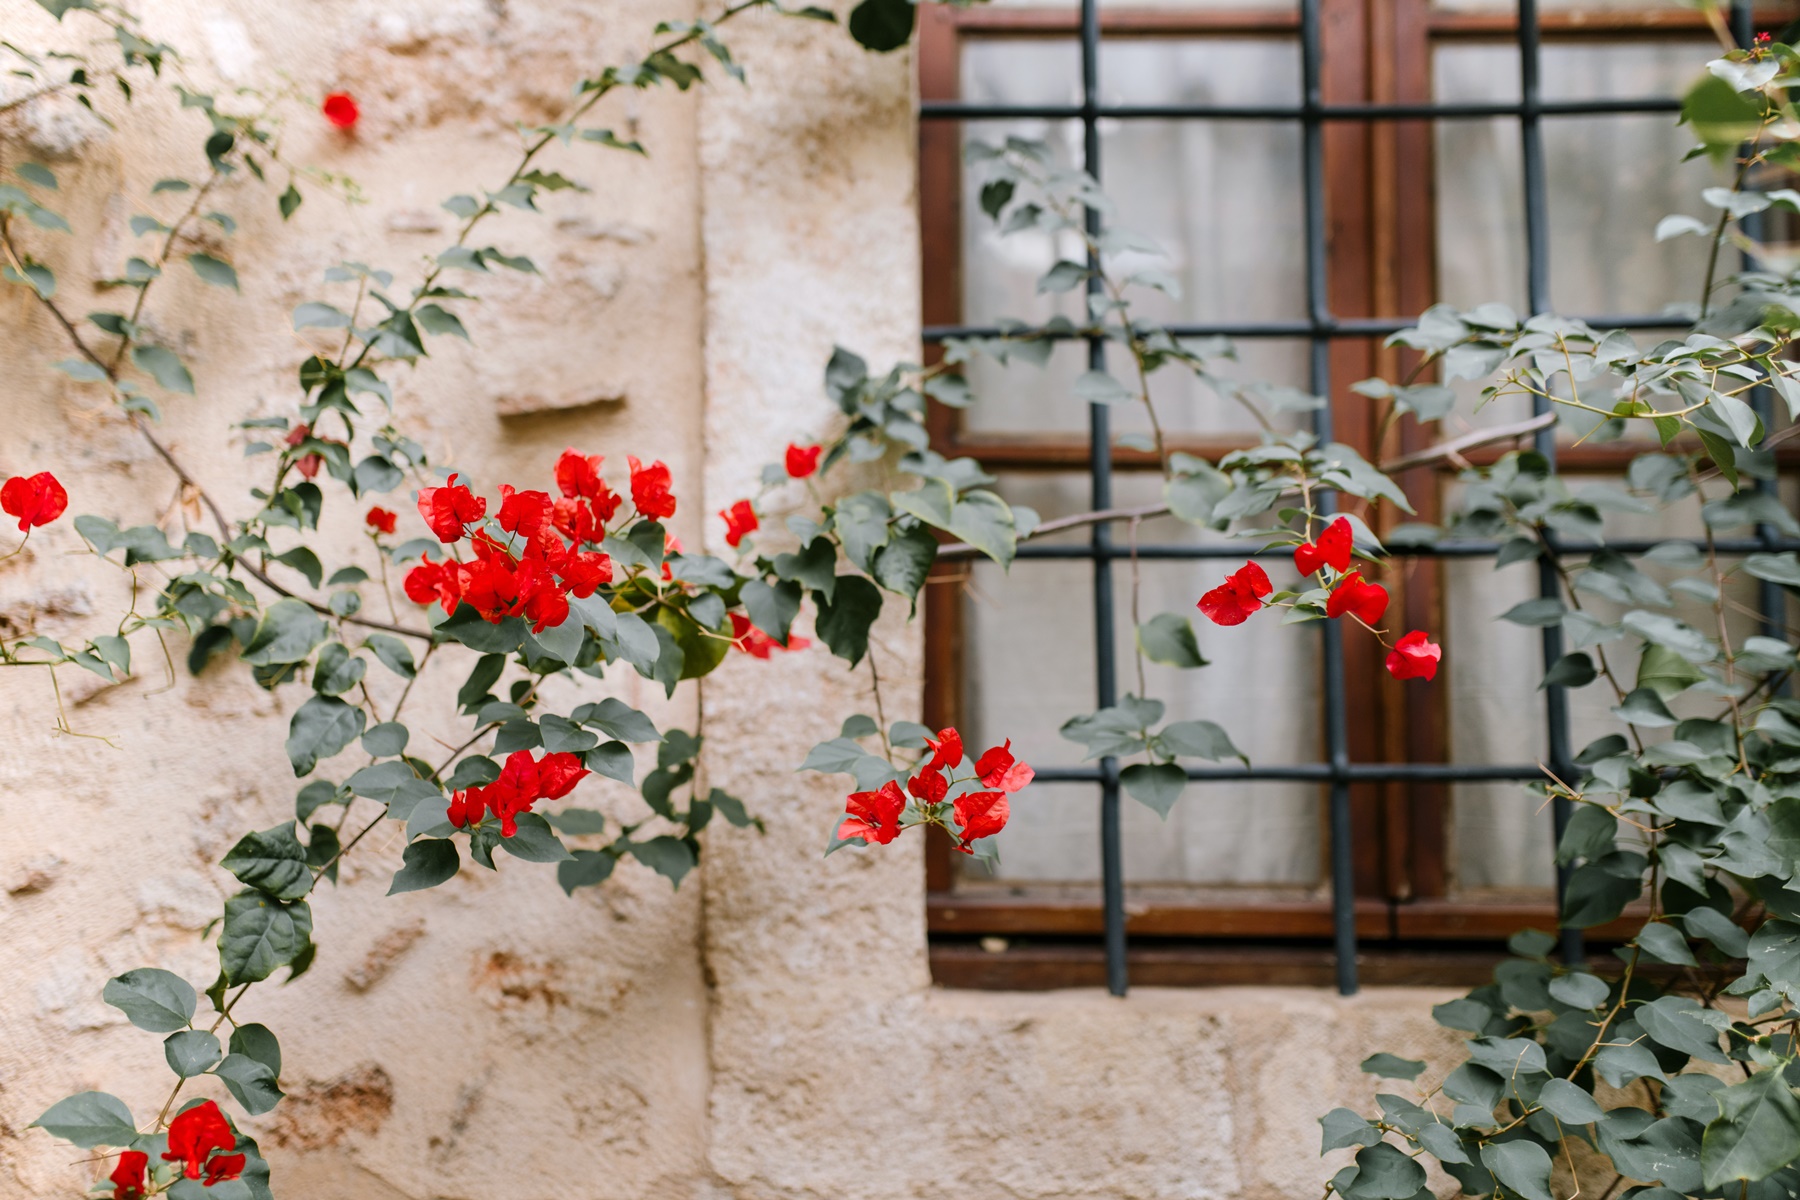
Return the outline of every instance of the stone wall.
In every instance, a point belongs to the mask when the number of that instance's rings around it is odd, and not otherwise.
[[[849,711],[873,711],[869,678],[816,651],[759,662],[737,657],[703,684],[708,773],[768,820],[768,834],[709,830],[707,864],[677,892],[635,863],[570,901],[547,870],[513,862],[428,893],[384,898],[400,841],[380,830],[316,904],[321,954],[307,978],[253,991],[240,1014],[281,1032],[289,1101],[255,1126],[289,1200],[620,1198],[719,1200],[1313,1196],[1328,1172],[1316,1159],[1318,1113],[1373,1090],[1354,1063],[1372,1048],[1439,1052],[1424,992],[1371,993],[1349,1002],[1308,990],[1023,994],[937,992],[928,985],[917,840],[878,853],[817,856],[842,792],[791,767]],[[547,197],[544,217],[508,216],[494,240],[537,260],[543,275],[482,278],[468,346],[435,342],[433,360],[396,378],[399,420],[444,460],[488,481],[542,476],[562,446],[669,461],[682,502],[676,531],[693,545],[720,541],[714,510],[752,489],[759,465],[832,421],[818,379],[833,342],[882,364],[918,353],[911,64],[864,54],[839,29],[757,15],[731,27],[752,82],[609,98],[603,120],[647,143],[649,161],[596,149],[569,153],[564,169],[593,190]],[[147,963],[210,980],[214,953],[199,937],[231,883],[214,864],[239,832],[287,817],[295,788],[281,748],[292,693],[265,694],[229,664],[191,680],[144,641],[129,683],[59,675],[72,736],[54,732],[55,702],[41,670],[0,675],[0,1196],[76,1196],[91,1171],[26,1123],[60,1095],[93,1086],[153,1108],[165,1087],[157,1045],[97,999],[108,976]],[[167,405],[166,435],[231,511],[255,477],[230,422],[292,411],[292,370],[313,344],[285,316],[341,258],[408,273],[447,237],[439,200],[505,170],[517,122],[547,119],[584,66],[628,58],[657,20],[692,14],[665,0],[143,1],[145,25],[190,53],[185,70],[209,87],[291,80],[302,97],[348,88],[365,113],[350,136],[297,109],[286,154],[356,178],[368,203],[352,207],[318,192],[284,225],[263,188],[237,180],[219,200],[243,225],[232,243],[242,297],[172,276],[152,306],[154,330],[195,362],[199,396]],[[0,471],[56,469],[79,511],[176,525],[200,517],[136,436],[83,387],[50,369],[59,333],[19,288],[0,288]],[[117,302],[80,281],[115,274],[133,242],[126,225],[173,154],[196,166],[192,116],[148,95],[110,131],[62,99],[0,113],[0,167],[30,156],[61,174],[76,236],[40,239],[76,312]],[[123,578],[85,556],[67,520],[0,565],[0,614],[77,637],[126,602]],[[888,719],[917,711],[920,635],[891,614],[874,637]],[[70,45],[85,35],[78,16],[59,26],[28,0],[0,0],[0,37],[30,46]],[[633,679],[607,685],[669,725],[701,719],[690,693],[671,706]],[[448,672],[419,685],[420,729],[454,730]],[[344,562],[357,560],[356,512],[340,504],[326,527]],[[590,781],[582,801],[623,814],[639,801]]]

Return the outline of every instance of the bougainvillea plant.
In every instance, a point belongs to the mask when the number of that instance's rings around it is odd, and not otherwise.
[[[682,505],[667,466],[612,447],[571,447],[533,479],[486,482],[439,462],[392,420],[390,378],[427,360],[433,338],[468,336],[457,313],[485,273],[536,268],[475,233],[575,181],[547,163],[577,143],[642,152],[586,116],[610,92],[742,72],[718,34],[723,23],[773,0],[745,0],[710,20],[663,25],[652,52],[582,80],[563,119],[525,130],[513,172],[443,204],[460,222],[455,240],[407,285],[382,268],[344,262],[292,316],[294,329],[340,331],[341,349],[299,361],[290,414],[245,422],[269,478],[233,516],[156,434],[159,401],[197,391],[206,371],[152,338],[145,308],[170,269],[234,289],[237,272],[211,245],[236,225],[208,202],[227,176],[272,180],[283,217],[315,186],[351,186],[284,159],[277,134],[281,107],[181,91],[205,144],[206,172],[157,182],[132,230],[147,243],[119,280],[124,311],[71,312],[55,271],[58,179],[42,164],[20,163],[0,189],[0,274],[51,312],[65,342],[56,368],[108,394],[206,518],[124,528],[67,496],[53,463],[9,464],[0,499],[20,538],[66,513],[100,560],[133,576],[135,603],[110,631],[70,644],[30,631],[0,640],[5,665],[123,677],[146,644],[181,645],[193,673],[233,656],[265,687],[299,693],[285,749],[299,786],[293,820],[242,837],[220,864],[242,884],[218,920],[219,972],[206,988],[155,967],[109,980],[102,998],[162,1042],[173,1083],[160,1112],[139,1114],[103,1091],[59,1100],[35,1124],[94,1154],[95,1195],[233,1198],[272,1195],[258,1145],[214,1099],[183,1098],[190,1080],[207,1079],[252,1117],[280,1103],[281,1048],[273,1031],[233,1015],[254,983],[304,975],[315,953],[309,897],[383,820],[406,841],[391,891],[419,891],[510,858],[553,865],[566,891],[599,885],[629,856],[680,884],[714,818],[754,827],[743,803],[702,779],[702,731],[665,730],[608,692],[607,680],[632,671],[673,693],[728,658],[821,649],[868,673],[876,715],[851,714],[800,768],[850,777],[823,849],[876,849],[916,826],[938,826],[958,850],[985,859],[1034,776],[1006,742],[988,748],[884,714],[869,628],[889,603],[915,603],[937,561],[979,555],[1008,566],[1020,540],[1097,521],[1172,515],[1250,543],[1246,564],[1195,589],[1195,608],[1220,636],[1276,607],[1285,623],[1352,622],[1384,645],[1393,677],[1428,680],[1450,665],[1433,634],[1386,621],[1399,583],[1381,540],[1465,534],[1505,540],[1503,563],[1535,559],[1554,536],[1602,540],[1604,511],[1694,510],[1704,542],[1673,540],[1637,560],[1603,548],[1558,564],[1565,591],[1506,614],[1521,625],[1564,624],[1574,645],[1548,682],[1609,690],[1621,727],[1580,754],[1581,776],[1541,785],[1578,805],[1562,847],[1571,926],[1643,916],[1612,972],[1550,962],[1548,936],[1522,933],[1493,985],[1437,1009],[1440,1022],[1474,1034],[1468,1062],[1414,1097],[1383,1096],[1373,1118],[1340,1109],[1325,1118],[1325,1150],[1356,1148],[1330,1187],[1350,1200],[1424,1200],[1428,1154],[1470,1192],[1552,1200],[1552,1162],[1567,1162],[1571,1195],[1606,1156],[1613,1185],[1766,1200],[1800,1191],[1800,1102],[1792,1093],[1800,931],[1800,707],[1780,692],[1796,650],[1779,636],[1733,634],[1743,575],[1800,589],[1800,561],[1791,552],[1722,559],[1713,534],[1761,523],[1800,536],[1769,490],[1771,434],[1753,402],[1761,388],[1800,410],[1790,357],[1800,284],[1766,272],[1709,284],[1693,334],[1651,345],[1548,315],[1434,309],[1396,340],[1419,359],[1406,382],[1355,385],[1386,404],[1384,424],[1441,422],[1456,401],[1450,380],[1489,380],[1482,397],[1540,396],[1603,438],[1646,427],[1655,435],[1620,487],[1570,491],[1543,457],[1523,448],[1465,473],[1464,510],[1444,529],[1386,519],[1408,502],[1388,475],[1347,446],[1280,430],[1279,414],[1325,401],[1232,377],[1224,343],[1182,341],[1143,315],[1142,299],[1173,284],[1142,264],[1155,247],[1113,223],[1106,196],[1039,142],[972,143],[968,159],[999,232],[1059,249],[1038,291],[1077,294],[1080,317],[1007,324],[1000,335],[949,342],[940,362],[876,371],[844,349],[824,369],[842,422],[763,469],[762,488],[718,513],[736,561],[685,551],[663,525]],[[923,423],[928,404],[972,404],[962,368],[974,358],[1042,365],[1058,338],[1105,337],[1115,366],[1077,379],[1080,400],[1143,407],[1164,472],[1164,502],[1144,509],[1041,518],[999,496],[979,462],[936,454]],[[1690,98],[1685,116],[1704,145],[1737,165],[1736,185],[1712,191],[1711,247],[1757,249],[1743,218],[1773,206],[1800,211],[1800,194],[1744,190],[1750,168],[1796,163],[1784,83],[1800,65],[1785,45],[1727,55]],[[1127,793],[1166,816],[1188,782],[1186,760],[1243,758],[1225,729],[1205,720],[1171,721],[1143,686],[1144,662],[1204,667],[1190,614],[1161,613],[1137,625],[1138,690],[1061,728],[1091,758],[1120,758]],[[11,53],[25,75],[102,113],[178,60],[123,12],[97,4],[40,0],[52,13],[105,24],[117,53],[106,62]],[[1263,417],[1260,445],[1210,462],[1166,449],[1149,380],[1181,371]],[[458,677],[462,743],[432,762],[413,739],[405,703],[427,670]],[[864,0],[849,30],[872,50],[905,44],[916,16],[911,0]],[[359,511],[376,570],[335,562],[316,536],[326,504]],[[636,787],[646,815],[627,825],[573,802],[590,775]],[[350,91],[303,107],[350,137],[362,113]],[[850,491],[848,468],[879,462],[906,484]],[[577,682],[590,698],[566,707],[545,699],[547,679]],[[1424,1065],[1377,1054],[1371,1072],[1414,1080]],[[1463,434],[1426,456],[1451,460],[1477,442]]]

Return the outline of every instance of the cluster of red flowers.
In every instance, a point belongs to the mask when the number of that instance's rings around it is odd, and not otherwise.
[[[533,760],[529,751],[521,750],[509,755],[498,778],[489,784],[453,793],[448,812],[449,822],[458,828],[469,828],[491,815],[499,820],[502,837],[511,837],[517,832],[517,817],[539,800],[563,799],[590,772],[580,765],[580,759],[576,754],[564,752],[545,754],[541,760]]]
[[[1340,517],[1328,524],[1315,541],[1301,542],[1293,551],[1295,567],[1304,576],[1320,574],[1330,588],[1325,613],[1332,620],[1348,614],[1381,636],[1374,626],[1384,615],[1391,600],[1385,587],[1366,581],[1359,570],[1350,570],[1354,539],[1349,519]],[[1238,626],[1261,609],[1273,589],[1266,572],[1253,561],[1246,564],[1200,598],[1197,607],[1217,625]],[[1398,679],[1433,679],[1443,651],[1422,631],[1412,631],[1400,638],[1386,657],[1386,669]]]
[[[440,603],[448,614],[464,601],[494,624],[511,615],[531,621],[535,632],[563,623],[569,615],[568,597],[586,598],[613,579],[613,563],[606,553],[581,548],[600,541],[622,502],[600,475],[601,458],[568,449],[561,455],[554,472],[561,498],[501,485],[501,502],[492,522],[511,538],[505,545],[484,529],[489,504],[452,475],[445,486],[420,489],[418,512],[441,543],[454,544],[469,536],[473,561],[423,559],[404,579],[405,594],[417,604]],[[631,492],[637,512],[651,520],[673,515],[677,501],[670,492],[670,471],[661,461],[646,467],[631,457]],[[382,532],[392,532],[392,515],[376,508],[368,514],[368,524]]]
[[[933,753],[908,781],[906,790],[925,807],[927,822],[944,823],[941,806],[953,784],[978,780],[985,790],[963,792],[951,804],[959,850],[973,855],[972,842],[1001,832],[1010,816],[1008,796],[1023,789],[1035,778],[1033,769],[1010,753],[1010,740],[983,753],[975,763],[974,774],[966,780],[955,778],[965,755],[961,735],[952,727],[925,741]],[[851,794],[847,799],[847,812],[836,833],[840,840],[859,839],[867,843],[888,844],[902,831],[899,821],[908,801],[896,782],[890,781],[877,790]]]
[[[66,491],[54,475],[47,471],[28,476],[13,476],[0,486],[0,510],[19,520],[18,529],[28,533],[31,527],[46,525],[61,516],[67,507],[68,497]]]
[[[239,1178],[246,1166],[246,1154],[215,1153],[232,1150],[238,1140],[215,1102],[208,1100],[182,1112],[171,1121],[168,1128],[168,1150],[162,1154],[163,1161],[183,1163],[182,1173],[186,1179],[201,1180],[204,1187]],[[114,1185],[113,1200],[141,1200],[148,1188],[148,1155],[141,1151],[124,1151],[109,1178]]]

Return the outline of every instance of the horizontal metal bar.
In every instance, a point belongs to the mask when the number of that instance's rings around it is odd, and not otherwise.
[[[1226,337],[1245,339],[1326,337],[1331,338],[1356,338],[1388,335],[1417,325],[1417,318],[1340,318],[1314,324],[1304,320],[1250,322],[1177,323],[1157,326],[1175,338]],[[1597,329],[1687,329],[1693,324],[1690,318],[1660,314],[1606,314],[1576,318]],[[924,327],[921,338],[929,344],[952,338],[997,337],[1009,334],[1034,333],[1030,330],[1007,330],[994,325],[929,325]],[[1041,339],[1055,341],[1075,340],[1091,336],[1086,330],[1035,333]]]
[[[1312,117],[1329,121],[1367,121],[1413,119],[1484,119],[1538,115],[1547,117],[1657,114],[1681,111],[1681,99],[1667,97],[1607,98],[1571,101],[1545,101],[1531,107],[1521,102],[1352,104],[1322,105],[1313,110],[1301,105],[1216,105],[1194,104],[1142,105],[1098,105],[1090,112],[1077,104],[1033,105],[940,100],[921,101],[919,115],[924,120],[1084,119],[1237,120],[1301,121]]]
[[[1347,763],[1339,774],[1327,763],[1310,763],[1241,767],[1184,767],[1189,780],[1207,782],[1311,781],[1383,782],[1388,781],[1446,782],[1513,781],[1544,779],[1542,767],[1522,764],[1465,764],[1408,762],[1404,763]],[[1100,782],[1103,774],[1098,766],[1037,767],[1034,778],[1038,782]]]
[[[1224,560],[1258,557],[1283,557],[1292,553],[1292,547],[1276,546],[1267,549],[1219,544],[1139,544],[1134,552],[1139,559],[1184,560]],[[1446,539],[1435,544],[1386,547],[1387,555],[1399,558],[1483,558],[1497,555],[1503,544],[1495,541]],[[1554,545],[1559,556],[1588,554],[1605,549],[1627,554],[1642,554],[1657,546],[1678,542],[1705,549],[1704,539],[1680,538],[1648,539],[1622,539],[1603,543],[1557,540]],[[1717,540],[1716,550],[1722,555],[1745,555],[1768,551],[1800,551],[1800,540],[1740,538]],[[1026,544],[1017,547],[1017,558],[1086,560],[1095,556],[1088,544]],[[1122,561],[1134,553],[1128,546],[1115,546],[1106,557]]]

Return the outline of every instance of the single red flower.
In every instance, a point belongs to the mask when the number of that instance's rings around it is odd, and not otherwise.
[[[230,1150],[236,1145],[236,1138],[215,1101],[208,1100],[182,1112],[170,1122],[167,1133],[169,1149],[161,1155],[163,1161],[184,1163],[183,1172],[188,1179],[200,1179],[206,1158],[215,1150]]]
[[[1261,597],[1271,594],[1272,586],[1264,570],[1254,562],[1248,562],[1238,571],[1227,577],[1224,583],[1204,594],[1196,606],[1217,625],[1234,626],[1242,623],[1262,608]]]
[[[1364,581],[1359,570],[1343,576],[1331,592],[1327,602],[1327,617],[1337,618],[1349,613],[1371,626],[1378,622],[1388,607],[1389,595],[1384,587]]]
[[[960,765],[964,755],[962,740],[957,730],[953,728],[946,728],[940,731],[936,740],[926,736],[925,742],[934,752],[929,764],[932,769],[949,769],[953,771]]]
[[[877,790],[852,794],[847,797],[847,815],[840,823],[837,834],[839,840],[860,839],[867,843],[887,844],[893,841],[900,832],[898,820],[906,805],[906,799],[895,782],[890,781]]]
[[[971,843],[976,840],[999,833],[1006,825],[1009,815],[1009,801],[1004,791],[966,793],[955,801],[953,811],[960,833],[957,849],[972,855]]]
[[[934,804],[943,800],[947,793],[949,784],[938,770],[927,767],[922,769],[908,781],[907,790],[910,794],[928,804]]]
[[[1352,557],[1353,537],[1351,526],[1346,518],[1339,517],[1327,526],[1316,541],[1305,543],[1295,548],[1294,557],[1296,568],[1303,577],[1318,572],[1322,564],[1331,566],[1335,571],[1342,572],[1348,569]]]
[[[247,1158],[244,1153],[227,1155],[215,1155],[206,1165],[206,1178],[203,1182],[203,1186],[210,1187],[219,1182],[238,1179],[245,1167]]]
[[[347,93],[337,92],[325,96],[321,106],[321,111],[329,123],[339,129],[348,130],[356,124],[360,115],[360,110],[355,100]]]
[[[718,514],[725,520],[727,526],[726,543],[735,549],[740,545],[744,537],[760,528],[757,515],[749,499],[742,499],[733,504],[729,509],[723,510]]]
[[[604,527],[586,501],[579,499],[559,498],[554,501],[552,511],[552,523],[554,528],[565,537],[578,544],[599,542],[604,536]]]
[[[608,489],[599,473],[604,459],[600,456],[585,456],[570,446],[561,455],[554,467],[554,477],[564,498],[583,498],[592,499]]]
[[[789,641],[784,645],[757,628],[744,614],[731,613],[732,639],[734,647],[758,659],[768,660],[774,650],[799,651],[811,646],[810,640],[790,633]]]
[[[128,1150],[122,1153],[113,1171],[108,1178],[114,1185],[113,1200],[140,1200],[146,1193],[148,1156],[145,1152]]]
[[[462,594],[460,564],[453,561],[437,563],[423,557],[419,566],[409,571],[403,582],[405,594],[415,603],[425,605],[440,602],[446,613],[453,613]]]
[[[46,471],[30,476],[13,476],[0,486],[0,509],[19,520],[18,529],[28,531],[31,527],[46,525],[61,516],[66,509],[68,501],[66,490],[52,474]]]
[[[514,575],[518,598],[517,612],[531,622],[533,633],[540,633],[547,628],[560,625],[569,617],[570,609],[566,594],[551,574],[536,561],[529,560],[519,563]]]
[[[448,807],[447,820],[457,828],[465,828],[481,820],[485,811],[485,802],[479,787],[453,792]]]
[[[462,598],[491,622],[497,623],[507,615],[516,615],[520,600],[519,582],[509,558],[483,557],[474,562],[461,565],[458,571]]]
[[[458,475],[452,474],[445,486],[420,489],[417,502],[419,511],[426,524],[442,543],[449,544],[462,539],[467,525],[480,520],[486,514],[487,502],[485,498],[475,496],[466,485],[457,484]]]
[[[785,452],[785,467],[789,476],[796,479],[808,477],[816,471],[823,447],[818,445],[803,447],[790,443]]]
[[[515,533],[527,539],[534,537],[540,529],[550,526],[553,508],[550,496],[542,491],[517,491],[509,485],[502,484],[500,489],[502,500],[496,519],[502,529],[509,533]]]
[[[1024,762],[1016,760],[1010,750],[1010,738],[1004,744],[985,751],[975,763],[976,772],[985,787],[997,789],[1004,793],[1015,793],[1028,785],[1035,777],[1034,769]]]
[[[614,576],[613,564],[608,554],[597,552],[580,552],[570,555],[557,570],[569,593],[584,599],[590,597],[600,585],[610,583]]]
[[[295,462],[296,468],[303,477],[310,480],[316,476],[322,464],[322,458],[317,452],[303,456]]]
[[[371,508],[366,515],[365,521],[367,525],[379,533],[392,535],[396,530],[397,514],[377,506]]]
[[[553,800],[564,798],[590,772],[582,766],[578,755],[567,752],[545,754],[537,765],[539,798]]]
[[[302,423],[296,425],[290,429],[285,439],[285,444],[291,447],[297,446],[311,436],[310,424]]]
[[[1423,631],[1412,631],[1400,638],[1386,657],[1385,666],[1389,673],[1399,680],[1419,679],[1430,680],[1435,677],[1442,655],[1441,646],[1429,640],[1429,635]]]
[[[652,520],[660,520],[675,515],[677,502],[671,492],[671,472],[661,460],[645,468],[635,456],[628,456],[631,477],[630,484],[633,503],[641,515]]]

